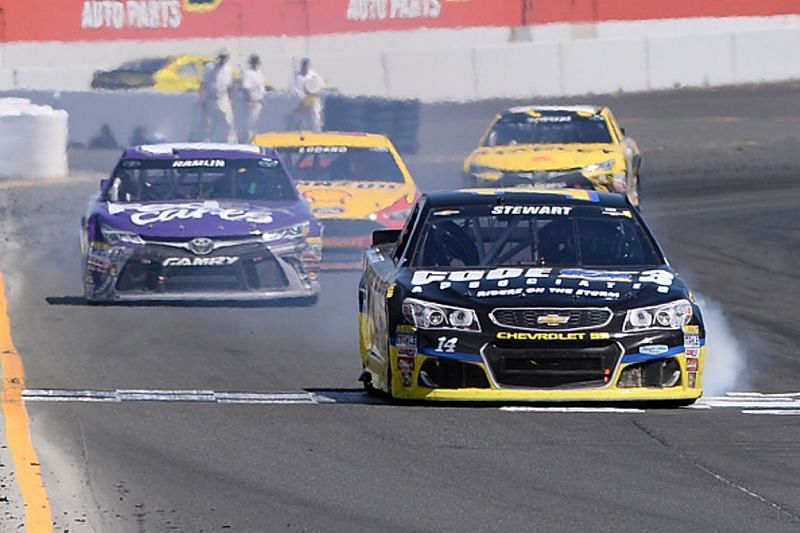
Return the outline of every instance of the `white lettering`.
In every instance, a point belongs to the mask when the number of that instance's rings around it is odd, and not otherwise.
[[[86,29],[113,29],[120,30],[128,28],[141,29],[176,28],[180,27],[182,20],[181,0],[84,0],[81,21],[81,28]]]
[[[442,11],[442,0],[349,0],[346,15],[347,20],[358,21],[397,19],[439,18]]]
[[[166,259],[162,262],[162,266],[167,267],[176,266],[180,267],[185,266],[226,266],[235,264],[239,261],[239,257],[222,256],[220,257],[199,257],[191,258],[187,257],[175,258],[176,257]]]
[[[263,210],[246,210],[220,207],[215,201],[206,203],[166,204],[143,205],[139,204],[118,206],[114,204],[109,204],[109,213],[114,214],[130,210],[135,211],[130,218],[132,223],[142,226],[155,223],[169,222],[175,220],[201,219],[207,216],[215,216],[225,221],[234,222],[242,221],[257,224],[271,224],[274,220],[271,212]]]
[[[412,285],[426,285],[435,282],[439,282],[443,281],[447,279],[447,274],[442,272],[422,271],[414,272],[411,282]]]
[[[187,168],[198,167],[221,168],[225,168],[225,160],[217,159],[200,159],[196,160],[179,160],[173,161],[173,168]]]
[[[572,207],[564,206],[552,206],[548,205],[542,206],[517,206],[499,205],[492,208],[491,215],[544,215],[567,216],[571,213]]]
[[[523,269],[519,268],[497,268],[490,271],[486,274],[486,280],[499,280],[515,278],[520,277],[523,273]]]

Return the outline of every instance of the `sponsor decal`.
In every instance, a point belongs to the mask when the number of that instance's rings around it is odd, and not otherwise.
[[[690,335],[684,335],[684,346],[687,348],[700,348],[700,339],[699,335],[692,334]]]
[[[548,333],[526,332],[517,332],[501,331],[496,334],[496,339],[501,340],[540,341],[582,341],[587,339],[594,340],[600,340],[607,339],[611,336],[606,332],[593,332],[589,333],[583,332],[576,332],[568,333],[558,332]]]
[[[223,256],[218,257],[197,257],[193,258],[185,257],[175,257],[167,258],[162,262],[162,266],[167,267],[206,266],[226,266],[235,264],[239,261],[239,257]]]
[[[669,351],[669,347],[667,345],[659,344],[654,345],[650,345],[640,346],[639,353],[646,355],[658,355],[663,354]]]
[[[348,147],[344,146],[302,146],[297,149],[297,154],[313,154],[336,153],[348,153]]]
[[[688,382],[687,384],[689,388],[696,388],[697,386],[697,373],[695,372],[689,372],[688,375]]]
[[[402,384],[403,388],[410,388],[413,384],[413,374],[415,366],[415,359],[412,357],[406,357],[398,356],[398,368],[400,372]]]
[[[559,116],[531,116],[525,120],[531,123],[567,123],[572,121],[573,117],[569,115],[563,115]]]
[[[223,168],[227,165],[224,159],[195,159],[193,160],[174,160],[172,166],[174,168]]]
[[[345,190],[334,188],[315,188],[302,192],[303,196],[313,203],[320,203],[327,204],[334,203],[345,204],[348,199],[352,198],[352,194]]]
[[[171,204],[109,204],[108,209],[110,214],[114,215],[128,211],[135,211],[130,217],[132,223],[141,226],[152,224],[169,222],[179,220],[202,219],[207,216],[214,216],[229,222],[247,222],[255,224],[271,224],[273,220],[272,212],[259,209],[222,208],[217,202]]]
[[[396,336],[396,345],[398,348],[403,347],[411,347],[416,349],[417,345],[417,338],[416,334],[410,333],[398,333]]]
[[[548,205],[542,206],[520,206],[499,205],[492,207],[491,214],[494,215],[551,215],[566,216],[570,214],[572,207],[562,206],[552,206]]]
[[[351,187],[356,189],[369,190],[393,190],[402,187],[403,183],[372,181],[349,181],[309,180],[303,180],[298,182],[298,185],[307,187],[311,186],[320,187]]]
[[[699,368],[699,360],[696,358],[687,358],[686,363],[686,368],[688,372],[697,372]]]
[[[696,347],[694,348],[687,348],[685,349],[685,353],[687,357],[699,357],[700,353],[700,348]]]
[[[479,270],[475,269],[444,272],[440,271],[423,270],[415,271],[411,281],[411,285],[420,286],[446,281],[455,282],[499,281],[520,278],[534,279],[551,277],[552,268],[534,268],[500,267],[489,270]],[[581,281],[579,287],[590,287],[589,283],[593,281],[602,281],[611,284],[606,288],[613,288],[613,283],[636,283],[636,272],[619,272],[597,271],[581,269],[563,269],[556,280],[556,285],[560,285],[561,279],[576,279]],[[641,272],[638,276],[638,283],[652,283],[667,287],[672,285],[675,276],[671,272],[663,270],[649,270]],[[634,285],[634,289],[640,288]]]
[[[686,334],[692,334],[697,335],[701,332],[700,331],[699,325],[687,325],[683,327],[683,333]]]
[[[84,0],[82,8],[81,29],[110,29],[121,30],[130,28],[137,29],[179,28],[184,20],[180,0]]]
[[[396,19],[438,18],[442,12],[442,0],[348,0],[346,15],[347,20],[354,21],[362,21]]]

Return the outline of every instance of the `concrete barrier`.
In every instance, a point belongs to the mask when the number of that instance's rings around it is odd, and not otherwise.
[[[0,46],[0,90],[22,89],[87,89],[92,69],[108,68],[133,58],[193,52],[211,54],[224,46],[231,51],[234,61],[241,64],[250,52],[262,54],[267,79],[278,88],[286,88],[291,78],[293,61],[304,55],[311,55],[314,67],[345,95],[420,99],[425,102],[464,101],[480,98],[531,98],[689,87],[699,87],[756,82],[773,82],[800,78],[800,63],[785,59],[800,45],[800,17],[793,16],[709,18],[585,23],[559,23],[516,28],[423,29],[405,32],[381,32],[301,37],[248,37],[224,39],[191,39],[150,42],[68,43],[7,43]]]

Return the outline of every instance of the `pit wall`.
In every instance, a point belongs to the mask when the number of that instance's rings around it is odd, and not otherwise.
[[[458,0],[224,0],[208,3],[185,0],[64,0],[59,24],[35,24],[33,18],[51,0],[28,0],[25,20],[15,0],[0,0],[0,13],[5,12],[6,41],[0,44],[0,89],[87,90],[94,70],[114,68],[126,60],[184,53],[212,54],[225,47],[240,65],[251,52],[261,54],[269,81],[279,89],[287,87],[296,59],[307,55],[331,86],[346,94],[421,99],[426,102],[574,95],[779,81],[800,78],[800,64],[790,58],[800,43],[800,0],[704,0],[649,0],[643,3],[632,0]],[[156,5],[164,18],[134,18],[139,11],[123,11],[121,19],[111,7]],[[20,19],[28,22],[28,31],[20,30]]]

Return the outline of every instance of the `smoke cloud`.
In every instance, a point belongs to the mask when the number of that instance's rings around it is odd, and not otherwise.
[[[744,371],[746,364],[747,354],[735,337],[726,317],[720,304],[703,296],[698,295],[699,304],[703,312],[703,316],[706,329],[706,351],[703,381],[703,387],[706,396],[713,396],[747,388],[749,384],[746,379]]]

